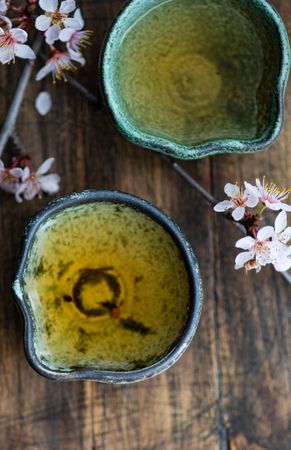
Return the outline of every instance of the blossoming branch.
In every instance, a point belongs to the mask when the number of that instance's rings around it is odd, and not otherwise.
[[[36,32],[43,32],[46,45],[46,58],[45,65],[36,73],[36,80],[40,81],[50,74],[54,83],[58,80],[66,80],[66,73],[74,71],[85,65],[84,48],[89,45],[92,32],[84,29],[85,24],[80,10],[76,6],[75,0],[65,0],[59,4],[58,0],[40,0],[38,4],[37,0],[26,0],[21,4],[16,4],[11,0],[0,0],[0,63],[4,65],[14,62],[16,58],[31,60],[36,59],[36,55],[30,45],[32,39]],[[12,164],[6,168],[0,159],[0,188],[14,195],[18,203],[24,199],[29,200],[44,193],[52,194],[58,191],[60,179],[57,174],[45,175],[55,159],[50,158],[41,165],[38,170],[34,170],[30,158],[25,155],[22,148],[21,157],[13,158]],[[36,110],[42,115],[46,115],[52,107],[52,100],[49,93],[42,90],[37,97],[35,101]]]
[[[235,246],[245,251],[238,254],[235,261],[235,269],[245,268],[246,272],[255,269],[258,273],[264,265],[272,264],[277,271],[284,272],[291,268],[291,246],[288,244],[291,239],[291,227],[287,225],[287,212],[291,212],[291,206],[285,203],[289,195],[290,189],[281,189],[274,183],[267,183],[264,177],[263,181],[257,179],[255,185],[245,181],[244,188],[230,183],[226,184],[224,191],[227,195],[229,199],[218,203],[213,209],[217,212],[231,212],[233,220],[241,223],[246,229],[247,236],[237,241]],[[274,226],[265,226],[260,228],[260,223],[262,222],[263,214],[266,209],[274,211],[281,211],[277,216],[275,220]],[[254,212],[249,210],[255,208]]]
[[[33,59],[35,56],[32,50],[26,45],[26,51],[22,50],[19,51],[19,46],[28,40],[28,32],[34,29],[44,32],[45,40],[48,45],[49,55],[47,63],[49,64],[52,58],[57,54],[59,60],[61,54],[65,59],[65,64],[59,64],[56,71],[48,70],[43,76],[37,75],[39,79],[51,72],[56,79],[61,79],[65,77],[65,72],[78,69],[72,61],[80,63],[80,65],[84,65],[83,49],[90,43],[91,31],[87,30],[83,30],[85,24],[80,9],[76,9],[76,2],[73,0],[67,0],[63,1],[58,6],[58,0],[39,0],[39,7],[42,11],[41,15],[37,16],[38,7],[35,0],[26,0],[24,7],[16,7],[12,1],[0,0],[0,22],[1,28],[0,34],[1,38],[0,43],[0,63],[6,64],[13,60],[14,61],[16,56],[27,59]]]
[[[76,8],[76,4],[75,0],[68,0],[62,1],[59,5],[58,0],[40,0],[38,4],[35,0],[25,0],[24,5],[20,6],[14,5],[13,1],[0,0],[0,62],[3,64],[14,62],[16,57],[27,59],[35,59],[35,54],[29,45],[30,37],[37,30],[44,33],[45,41],[47,45],[47,59],[43,68],[39,70],[36,76],[37,81],[41,80],[51,73],[53,82],[57,80],[66,80],[66,73],[74,71],[85,65],[85,59],[83,53],[84,48],[90,44],[92,32],[84,29],[85,24],[80,9]],[[51,99],[46,96],[42,96],[36,103],[38,111],[48,111],[51,104]]]

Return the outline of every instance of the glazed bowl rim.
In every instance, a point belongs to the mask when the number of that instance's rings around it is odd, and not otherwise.
[[[172,366],[184,353],[192,341],[200,320],[202,305],[202,282],[197,259],[191,247],[175,222],[166,214],[149,202],[134,195],[118,191],[108,190],[87,190],[79,193],[75,193],[61,197],[52,202],[30,219],[25,228],[16,275],[13,285],[13,290],[16,298],[17,304],[21,311],[24,318],[25,327],[24,332],[24,345],[27,358],[31,366],[41,375],[54,380],[91,380],[113,384],[128,384],[144,380],[160,374]],[[171,350],[163,357],[155,363],[147,367],[131,371],[110,371],[94,369],[80,369],[69,371],[63,371],[53,370],[43,364],[37,357],[34,346],[34,321],[33,314],[26,299],[23,284],[23,276],[30,249],[33,243],[35,235],[40,226],[55,214],[71,207],[94,202],[106,202],[127,205],[145,214],[164,228],[170,235],[182,253],[190,283],[189,313],[187,323],[181,336]]]
[[[244,154],[257,152],[271,146],[278,137],[282,129],[284,118],[284,103],[285,95],[290,69],[291,55],[288,35],[283,21],[276,9],[266,0],[253,0],[253,8],[261,8],[263,14],[270,18],[276,27],[278,32],[279,40],[279,46],[282,56],[280,63],[280,71],[272,89],[273,93],[275,114],[275,119],[269,123],[269,132],[263,136],[250,140],[230,139],[210,140],[208,143],[198,144],[191,146],[184,146],[167,139],[156,137],[140,130],[127,118],[123,109],[113,93],[111,97],[111,91],[114,91],[113,83],[107,75],[111,69],[113,62],[112,49],[114,46],[118,31],[118,27],[124,15],[138,7],[144,0],[128,0],[120,11],[116,16],[103,41],[102,47],[99,60],[100,82],[101,90],[104,102],[111,117],[118,131],[130,141],[139,146],[146,148],[180,159],[190,160],[218,154],[235,153],[240,153]]]

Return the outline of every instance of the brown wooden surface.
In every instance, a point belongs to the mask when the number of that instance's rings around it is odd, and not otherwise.
[[[204,284],[205,301],[201,324],[191,347],[175,367],[163,375],[143,383],[126,387],[105,386],[91,382],[59,383],[49,381],[36,374],[27,363],[23,349],[23,325],[13,300],[10,287],[19,243],[25,221],[48,202],[48,198],[16,205],[12,197],[1,193],[0,200],[0,220],[1,240],[0,263],[1,270],[0,287],[0,450],[291,450],[290,331],[291,289],[280,275],[267,268],[258,275],[233,271],[234,244],[239,235],[233,226],[214,214],[206,202],[160,159],[159,155],[136,147],[125,141],[115,130],[107,114],[95,111],[70,85],[47,86],[54,96],[54,110],[45,118],[39,118],[32,105],[40,85],[30,82],[18,122],[17,130],[29,152],[39,164],[47,156],[56,156],[56,169],[62,176],[61,194],[88,188],[112,188],[130,192],[150,200],[170,214],[182,228],[199,257]],[[270,178],[291,185],[291,91],[289,86],[285,127],[279,140],[270,150],[251,156],[224,155],[182,164],[196,179],[217,197],[223,196],[223,186],[227,181],[250,179],[267,174]],[[77,76],[89,89],[96,92],[98,75],[97,62],[99,49],[105,32],[116,13],[123,4],[122,0],[86,0],[81,3],[88,27],[95,30],[94,43],[87,51],[88,64]],[[21,63],[17,66],[0,67],[0,122],[4,119],[20,73]],[[289,0],[273,0],[291,32],[291,4]]]

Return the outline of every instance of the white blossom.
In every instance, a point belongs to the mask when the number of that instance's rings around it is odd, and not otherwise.
[[[289,196],[290,190],[285,188],[281,189],[274,183],[265,183],[265,176],[262,183],[259,179],[256,179],[256,187],[245,181],[245,186],[248,193],[255,196],[268,208],[272,210],[278,211],[280,210],[291,211],[291,205],[283,203]]]
[[[235,269],[240,269],[244,267],[248,270],[256,269],[256,273],[260,271],[261,267],[271,263],[271,251],[269,245],[268,245],[273,236],[275,231],[274,228],[270,226],[266,226],[259,230],[256,239],[250,236],[245,237],[236,242],[236,247],[247,251],[241,253],[237,255],[235,262]]]
[[[234,184],[229,183],[225,186],[224,190],[227,195],[230,199],[218,203],[213,209],[217,212],[224,212],[228,210],[232,210],[232,216],[234,220],[239,221],[244,218],[246,207],[254,208],[259,202],[258,197],[250,193],[239,188],[239,186]]]
[[[82,50],[91,43],[90,41],[92,33],[91,31],[87,30],[81,31],[75,30],[68,28],[64,28],[60,33],[59,38],[61,41],[66,43],[68,50],[72,50],[81,54]]]
[[[26,32],[19,28],[9,28],[9,27],[5,30],[0,27],[0,63],[5,64],[14,61],[16,56],[20,58],[29,59],[35,59],[35,54],[29,46],[24,44],[27,40],[28,36]]]
[[[81,28],[78,19],[70,18],[69,15],[71,13],[76,9],[76,5],[74,0],[66,0],[61,2],[60,7],[58,7],[58,0],[40,0],[39,5],[45,12],[45,13],[36,18],[35,27],[40,31],[45,31],[46,42],[51,46],[55,41],[59,39],[59,34],[63,28],[77,29]]]
[[[57,80],[66,79],[65,72],[69,71],[73,71],[77,70],[76,62],[81,65],[85,65],[85,60],[79,53],[71,51],[67,51],[63,52],[56,50],[54,50],[53,54],[50,59],[46,62],[45,66],[38,72],[36,76],[36,80],[38,81],[46,77],[47,75],[52,74],[53,79],[54,83]]]
[[[48,194],[52,194],[56,193],[59,189],[60,178],[58,174],[53,174],[45,175],[49,170],[54,162],[54,158],[49,158],[43,162],[36,172],[31,171],[29,167],[25,167],[22,174],[21,184],[16,194],[17,201],[20,202],[22,201],[22,197],[26,200],[30,200],[37,196],[41,196],[41,193],[44,192]]]
[[[76,52],[81,53],[84,48],[92,42],[90,42],[92,31],[87,30],[83,30],[84,22],[80,9],[75,10],[74,18],[79,22],[79,28],[71,29],[73,28],[64,28],[60,33],[59,38],[62,42],[66,43],[68,50],[72,50]]]

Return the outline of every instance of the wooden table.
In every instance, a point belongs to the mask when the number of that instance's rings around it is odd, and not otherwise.
[[[13,300],[11,288],[18,246],[26,220],[48,202],[48,198],[16,205],[12,197],[1,193],[0,221],[1,239],[0,368],[0,450],[291,450],[290,344],[291,322],[290,288],[281,276],[268,267],[258,275],[234,271],[233,262],[235,254],[234,241],[239,238],[239,232],[229,223],[215,215],[207,203],[155,153],[132,146],[116,132],[107,114],[99,112],[68,84],[47,85],[54,98],[54,110],[45,118],[39,117],[32,106],[40,85],[32,81],[27,91],[17,126],[18,134],[38,165],[47,156],[56,156],[56,171],[62,174],[61,195],[88,188],[111,188],[130,192],[149,200],[169,213],[183,229],[199,258],[204,284],[204,308],[199,330],[189,350],[170,371],[152,380],[128,387],[102,385],[91,382],[59,383],[46,380],[35,373],[27,363],[23,349],[23,325]],[[265,174],[272,179],[291,185],[291,92],[289,88],[284,131],[279,140],[270,150],[251,156],[224,155],[181,164],[205,187],[217,197],[223,197],[223,186],[228,181],[251,179]],[[104,33],[122,4],[122,0],[85,0],[82,5],[88,28],[95,30],[93,46],[86,52],[88,65],[77,74],[78,79],[92,91],[96,93],[98,75],[97,58]],[[20,73],[21,63],[0,68],[1,91],[0,120],[4,119]],[[275,4],[291,31],[291,3],[287,0],[274,0]]]

